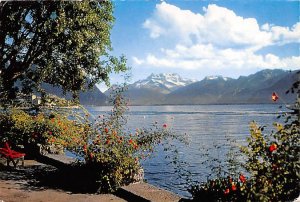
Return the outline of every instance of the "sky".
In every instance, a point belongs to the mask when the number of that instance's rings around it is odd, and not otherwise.
[[[152,73],[177,73],[185,78],[201,80],[206,76],[215,75],[221,75],[227,77],[237,78],[242,75],[246,76],[263,69],[274,69],[279,68],[289,70],[300,69],[300,52],[299,48],[300,38],[300,24],[299,20],[300,10],[300,1],[266,0],[217,0],[213,1],[203,0],[168,0],[164,1],[148,0],[113,0],[115,8],[114,15],[116,19],[111,34],[111,38],[113,49],[112,55],[126,55],[127,63],[131,68],[131,83],[146,78]],[[122,82],[120,75],[111,75],[111,84]],[[102,85],[101,89],[106,90]]]

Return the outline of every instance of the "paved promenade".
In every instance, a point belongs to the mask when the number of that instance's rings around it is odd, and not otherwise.
[[[48,166],[32,160],[25,160],[25,168],[10,169],[0,164],[0,202],[62,202],[66,201],[79,202],[112,202],[135,201],[148,202],[146,201],[161,202],[172,202],[181,201],[180,197],[170,192],[166,191],[145,183],[138,183],[123,187],[113,194],[91,194],[73,193],[53,187],[44,187],[38,184],[35,174],[52,168]]]

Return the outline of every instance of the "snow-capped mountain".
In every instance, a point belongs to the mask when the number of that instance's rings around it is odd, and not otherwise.
[[[145,79],[136,82],[127,86],[128,90],[125,92],[125,96],[130,98],[130,104],[135,105],[149,105],[162,103],[166,95],[180,88],[188,85],[197,81],[190,79],[185,79],[174,73],[164,73],[159,74],[152,74]],[[111,88],[105,92],[106,96],[110,94],[112,90]]]
[[[162,73],[160,74],[151,74],[150,76],[143,80],[140,80],[131,85],[131,88],[147,88],[160,89],[164,91],[162,92],[168,93],[175,90],[179,88],[190,84],[194,82],[196,82],[196,80],[189,79],[185,79],[181,77],[177,74],[173,73]]]
[[[237,79],[219,76],[208,76],[202,80],[176,90],[165,96],[164,104],[230,104],[268,103],[273,103],[273,102],[270,96],[275,90],[284,101],[292,103],[295,99],[296,95],[290,94],[286,95],[286,90],[296,82],[299,77],[296,71],[291,72],[278,69],[273,70],[263,70],[248,76],[241,76]]]
[[[248,76],[240,76],[238,79],[220,76],[208,76],[200,81],[196,81],[182,78],[176,74],[152,74],[147,78],[128,85],[128,89],[124,95],[130,99],[130,105],[153,105],[200,104],[227,104],[268,103],[273,103],[272,99],[269,97],[275,90],[281,98],[287,102],[292,103],[295,99],[295,94],[285,94],[286,90],[296,81],[299,80],[300,73],[296,71],[291,72],[278,69],[273,70],[263,70]],[[108,91],[104,93],[108,95]]]

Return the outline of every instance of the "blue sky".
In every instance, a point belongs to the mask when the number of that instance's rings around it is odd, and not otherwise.
[[[299,1],[259,0],[240,1],[234,0],[203,1],[199,0],[171,0],[167,1],[143,0],[114,0],[115,9],[114,14],[116,19],[111,36],[114,56],[124,54],[128,60],[128,64],[131,68],[131,82],[146,78],[152,73],[177,73],[183,77],[200,80],[209,75],[221,75],[236,78],[241,75],[248,75],[263,69],[269,69],[280,68],[290,70],[300,69],[299,45],[300,41]],[[111,74],[111,83],[120,82],[120,76]]]

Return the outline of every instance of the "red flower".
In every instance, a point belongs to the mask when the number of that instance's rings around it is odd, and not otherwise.
[[[279,99],[278,95],[274,92],[272,94],[272,99],[274,102],[278,100]]]
[[[85,145],[84,144],[83,149],[86,153],[87,149],[87,146]]]
[[[163,127],[166,128],[167,128],[167,124],[163,124]]]
[[[129,141],[129,144],[132,144],[133,142],[133,140],[131,138]]]
[[[52,132],[51,131],[47,132],[50,134],[48,135],[52,135]]]
[[[94,158],[94,154],[92,153],[90,153],[90,158],[93,159]]]
[[[277,146],[274,142],[269,148],[269,151],[272,152],[276,150],[277,150]]]
[[[108,145],[110,142],[110,140],[108,138],[105,143],[106,144]]]
[[[230,189],[228,187],[224,192],[225,196],[226,195],[230,193]]]
[[[107,134],[109,132],[108,128],[106,128],[104,129]]]
[[[240,181],[243,183],[247,182],[246,181],[246,177],[245,176],[241,174],[239,177]]]
[[[232,184],[232,188],[231,186],[232,191],[236,191],[237,189],[237,188],[235,184]]]

